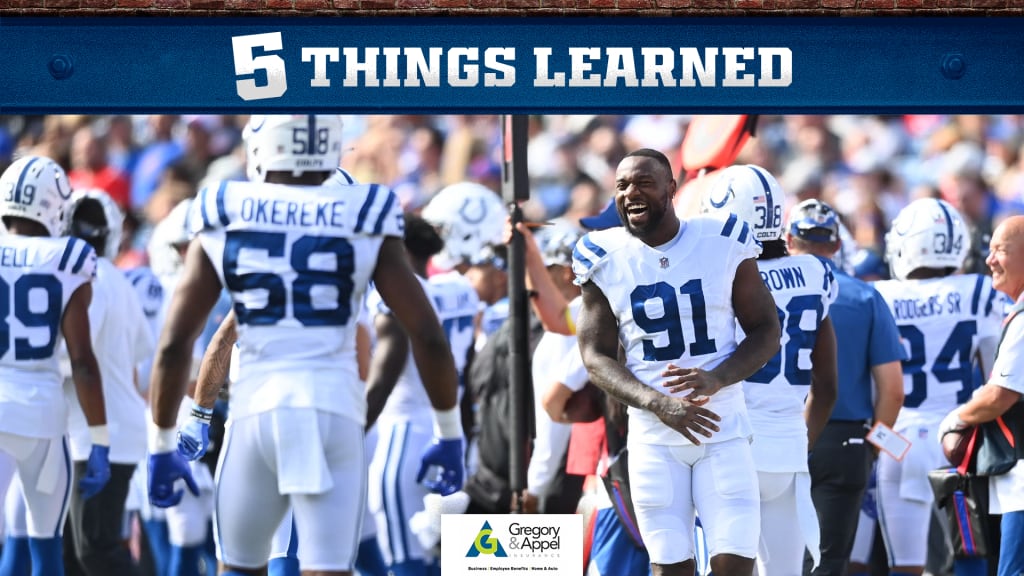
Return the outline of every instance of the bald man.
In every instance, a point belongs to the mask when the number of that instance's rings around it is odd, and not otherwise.
[[[975,393],[971,400],[947,416],[940,432],[992,421],[1001,416],[1020,433],[1024,428],[1024,406],[1020,405],[1024,389],[1024,320],[1016,320],[1024,307],[1024,216],[1012,216],[996,228],[990,241],[990,253],[985,262],[992,271],[993,287],[1011,297],[1015,303],[1003,325],[1003,333],[988,382]],[[989,513],[1002,515],[998,576],[1017,576],[1024,573],[1024,464],[1019,460],[1009,472],[989,479],[990,500]],[[1018,456],[1021,451],[1018,437]]]

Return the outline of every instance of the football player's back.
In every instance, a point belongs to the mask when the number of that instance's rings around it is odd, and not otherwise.
[[[305,186],[244,182],[223,182],[217,189],[203,189],[193,209],[193,223],[201,226],[200,237],[236,306],[240,350],[239,379],[233,391],[232,411],[239,414],[288,396],[301,404],[342,411],[361,410],[363,393],[355,367],[355,332],[360,306],[377,262],[377,256],[385,234],[402,235],[394,194],[378,185],[327,186]]]
[[[781,350],[773,359],[744,383],[744,394],[750,416],[756,430],[769,426],[798,424],[800,428],[805,428],[803,418],[784,420],[777,419],[778,414],[802,415],[808,387],[811,383],[811,352],[815,346],[819,328],[838,292],[836,282],[829,263],[810,255],[793,255],[774,259],[758,261],[758,268],[775,301],[782,328]]]
[[[72,482],[66,439],[67,417],[57,352],[62,335],[66,338],[74,386],[89,428],[91,451],[77,487],[84,499],[99,493],[110,478],[109,441],[102,382],[91,342],[88,312],[96,263],[96,252],[84,241],[74,237],[56,238],[65,232],[63,212],[72,191],[62,168],[48,158],[27,155],[11,164],[0,176],[0,217],[7,232],[0,236],[0,451],[14,460],[27,511],[25,533],[8,536],[3,558],[4,571],[20,571],[30,563],[38,573],[57,574],[63,567],[61,538]]]
[[[74,290],[91,278],[95,268],[95,252],[84,241],[74,238],[53,238],[6,235],[0,235],[0,308],[5,308],[9,314],[0,326],[0,419],[0,431],[34,435],[32,431],[53,427],[45,422],[61,420],[59,427],[62,431],[67,423],[59,415],[30,409],[50,404],[43,399],[48,398],[59,404],[63,415],[62,384],[56,353],[57,345],[60,339],[60,322],[64,308]],[[32,394],[26,394],[26,389],[33,389]]]
[[[905,386],[904,408],[899,419],[918,418],[931,421],[940,420],[954,407],[965,402],[973,390],[974,377],[972,363],[981,346],[995,343],[1001,326],[1001,299],[991,285],[991,277],[976,274],[965,274],[918,280],[888,280],[875,283],[875,287],[889,305],[909,353],[909,358],[904,364]],[[984,366],[991,366],[991,355],[986,355]]]

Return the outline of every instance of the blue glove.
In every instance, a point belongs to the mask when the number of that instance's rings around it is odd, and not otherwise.
[[[177,434],[178,452],[187,459],[193,461],[200,459],[207,451],[209,447],[209,431],[210,423],[214,410],[193,404],[190,417],[186,423],[180,427]]]
[[[422,454],[421,465],[416,481],[421,483],[429,489],[444,496],[452,495],[462,487],[464,475],[464,454],[462,438],[446,439],[435,438]],[[428,470],[433,467],[441,468],[429,479],[425,480]]]
[[[193,478],[187,461],[175,451],[150,454],[148,465],[148,490],[150,502],[154,505],[163,508],[171,507],[177,505],[183,497],[184,490],[174,490],[174,485],[177,480],[183,479],[192,495],[199,496],[199,490]]]
[[[109,480],[111,475],[109,460],[109,446],[99,445],[93,444],[86,465],[86,470],[85,475],[79,482],[79,487],[83,500],[86,500],[100,492]]]

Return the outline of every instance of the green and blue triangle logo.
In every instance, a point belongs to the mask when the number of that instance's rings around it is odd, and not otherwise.
[[[492,529],[489,522],[485,521],[477,535],[473,544],[467,552],[466,557],[477,557],[481,555],[492,555],[496,557],[507,557],[507,554],[500,542],[496,537],[491,537]]]

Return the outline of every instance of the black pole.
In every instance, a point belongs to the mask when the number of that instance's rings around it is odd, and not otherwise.
[[[529,188],[527,164],[527,140],[528,118],[522,115],[505,115],[503,119],[504,162],[502,166],[503,186],[503,196],[508,205],[513,228],[511,243],[508,250],[509,316],[511,340],[509,344],[510,422],[510,486],[514,496],[515,508],[521,510],[519,498],[526,486],[528,444],[532,437],[529,422],[531,391],[529,345],[529,314],[525,283],[524,237],[515,230],[514,225],[523,220],[519,203],[529,198]]]

